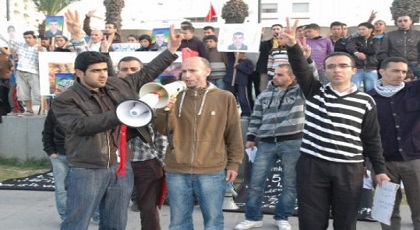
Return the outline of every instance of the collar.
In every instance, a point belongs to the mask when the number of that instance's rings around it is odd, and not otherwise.
[[[327,83],[325,86],[325,87],[329,87],[334,93],[341,97],[344,96],[348,95],[357,91],[358,89],[356,85],[357,84],[351,83],[351,87],[348,89],[342,92],[339,92],[333,89],[333,86],[332,88],[331,83]]]

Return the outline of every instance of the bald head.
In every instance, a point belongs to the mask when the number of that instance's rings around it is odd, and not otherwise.
[[[207,77],[210,73],[211,72],[210,65],[207,59],[205,59],[201,57],[192,57],[185,60],[184,61],[182,65],[182,78],[186,84],[188,88],[206,88],[207,86]]]

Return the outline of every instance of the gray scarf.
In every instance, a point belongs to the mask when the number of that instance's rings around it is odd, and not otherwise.
[[[384,97],[391,97],[402,89],[404,88],[405,84],[404,82],[398,85],[391,85],[383,86],[382,83],[382,79],[379,79],[375,85],[375,89],[377,93]]]

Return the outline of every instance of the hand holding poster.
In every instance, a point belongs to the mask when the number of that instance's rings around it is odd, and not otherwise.
[[[371,214],[373,219],[375,219],[384,224],[389,225],[391,224],[390,221],[393,210],[395,203],[396,194],[399,188],[399,185],[391,182],[384,181],[381,186],[377,186],[375,191],[372,210]]]
[[[259,48],[261,37],[261,26],[257,24],[227,24],[222,26],[219,30],[218,49],[219,52],[242,52],[257,53],[259,52]]]

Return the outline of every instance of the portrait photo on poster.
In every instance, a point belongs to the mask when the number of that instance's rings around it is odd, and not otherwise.
[[[60,92],[59,83],[64,80],[69,80],[73,79],[74,67],[74,61],[76,57],[76,53],[72,52],[39,52],[39,60],[40,92],[42,96],[54,95]]]
[[[48,15],[46,18],[46,26],[45,30],[44,37],[53,37],[61,35],[63,35],[64,17],[62,16],[58,16]]]
[[[152,32],[152,44],[153,42],[152,50],[157,51],[161,51],[167,48],[168,47],[169,33],[169,28],[154,28]]]
[[[217,46],[219,52],[244,52],[255,53],[259,52],[259,47],[261,39],[261,25],[257,24],[226,24],[221,26],[219,30],[218,44]]]

